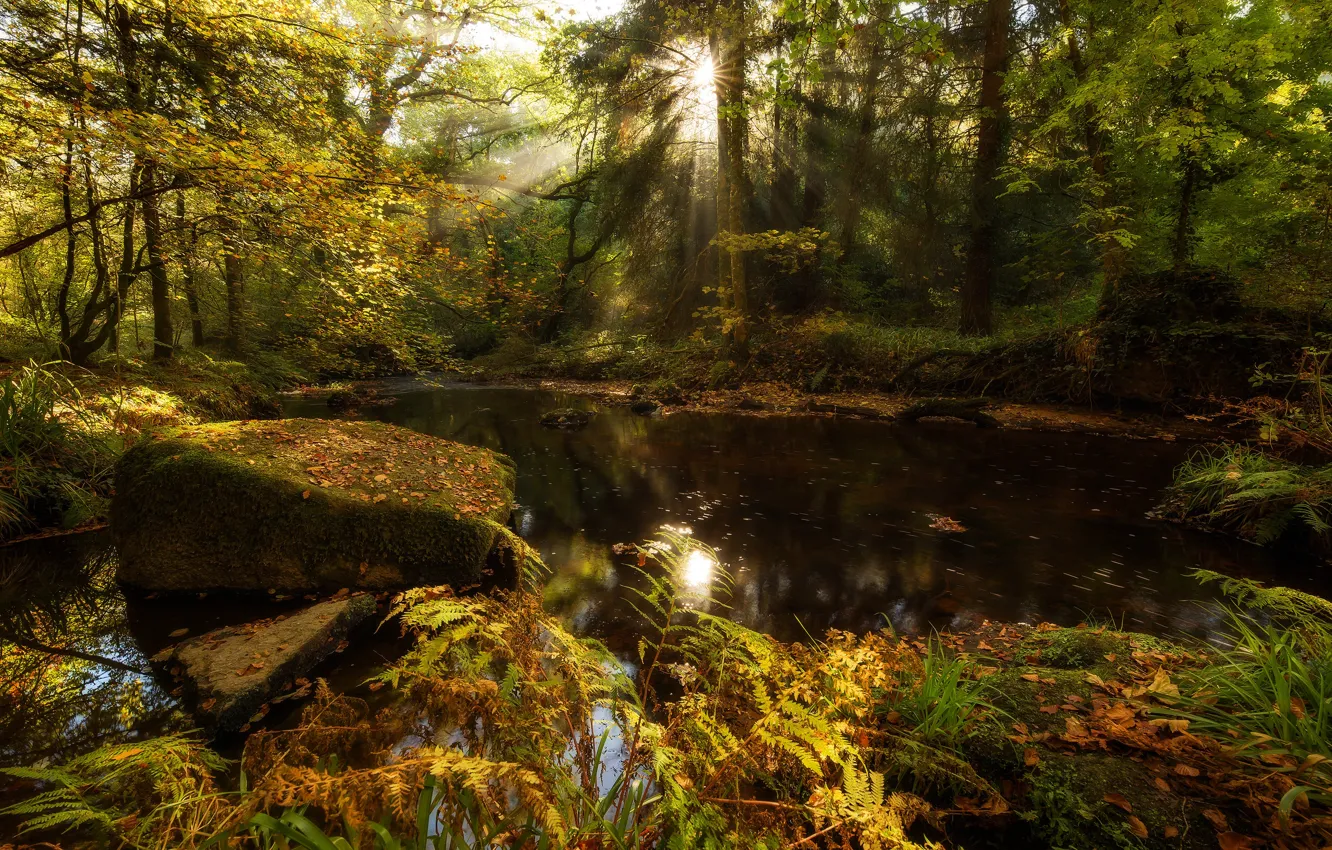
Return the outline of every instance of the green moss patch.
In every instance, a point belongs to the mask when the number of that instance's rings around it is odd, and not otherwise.
[[[121,556],[119,576],[125,583],[156,590],[389,588],[429,584],[466,584],[480,580],[488,553],[512,507],[513,464],[506,456],[379,423],[297,419],[266,422],[233,422],[161,430],[138,442],[117,465],[111,525]]]
[[[1214,830],[1209,828],[1194,804],[1174,792],[1162,777],[1165,772],[1126,757],[1105,753],[1083,752],[1073,756],[1044,751],[1039,762],[1027,774],[1029,808],[1022,815],[1033,823],[1035,833],[1051,847],[1086,848],[1215,848]]]

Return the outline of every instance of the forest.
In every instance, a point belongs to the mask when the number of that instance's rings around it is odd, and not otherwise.
[[[316,850],[627,848],[1285,848],[1332,844],[1332,0],[343,0],[0,0],[0,848]]]

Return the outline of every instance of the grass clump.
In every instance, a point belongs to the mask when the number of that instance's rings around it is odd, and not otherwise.
[[[1318,548],[1326,550],[1332,543],[1332,466],[1302,466],[1247,447],[1228,445],[1203,449],[1190,456],[1175,472],[1175,479],[1162,511],[1165,516],[1230,531],[1259,543],[1270,543],[1301,530]]]
[[[1332,604],[1286,588],[1264,588],[1249,580],[1223,579],[1213,574],[1203,574],[1204,580],[1218,580],[1237,603],[1228,610],[1228,646],[1216,651],[1214,662],[1188,675],[1180,702],[1165,713],[1188,719],[1191,729],[1231,741],[1231,752],[1253,769],[1281,779],[1280,813],[1287,817],[1294,806],[1312,799],[1323,805],[1332,804]]]

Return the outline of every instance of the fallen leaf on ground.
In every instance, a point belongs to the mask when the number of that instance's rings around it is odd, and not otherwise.
[[[1132,806],[1125,796],[1119,793],[1109,793],[1104,795],[1103,799],[1104,801],[1120,808],[1126,812],[1132,813]]]
[[[1130,829],[1134,835],[1141,839],[1148,838],[1148,831],[1146,825],[1138,817],[1131,815],[1127,818]]]

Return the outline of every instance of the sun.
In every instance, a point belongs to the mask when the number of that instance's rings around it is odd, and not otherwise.
[[[711,58],[705,53],[694,66],[691,81],[691,85],[699,95],[711,95],[714,90],[714,71]]]

